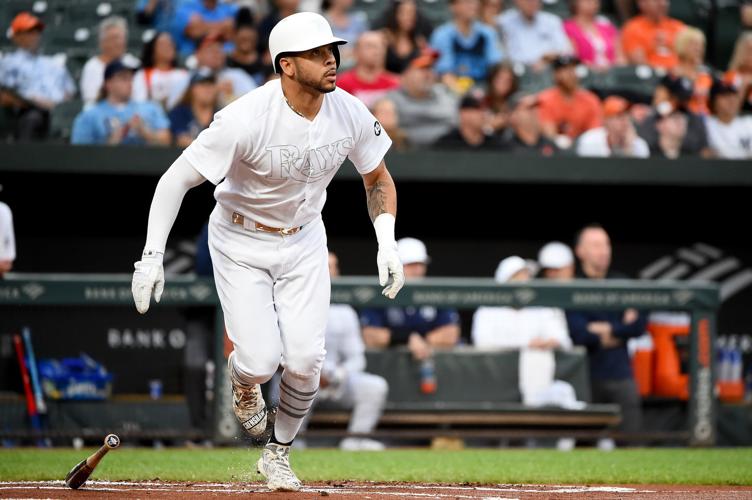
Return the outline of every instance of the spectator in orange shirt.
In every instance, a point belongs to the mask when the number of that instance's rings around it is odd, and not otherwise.
[[[684,77],[693,82],[693,95],[687,107],[694,113],[705,115],[709,114],[708,101],[709,92],[713,82],[712,76],[709,69],[703,64],[706,45],[706,37],[702,31],[693,27],[687,27],[676,36],[675,47],[678,59],[678,63],[673,72],[676,76]]]
[[[737,40],[732,58],[725,76],[725,80],[739,89],[742,100],[742,109],[746,111],[752,111],[752,32],[745,32]]]
[[[625,24],[622,31],[622,47],[628,62],[632,64],[647,64],[653,67],[658,67],[668,69],[675,67],[678,61],[674,48],[675,38],[685,27],[683,22],[668,17],[669,0],[638,0],[638,6],[641,14],[636,16]]]
[[[544,135],[555,142],[560,148],[565,149],[570,147],[574,139],[584,132],[602,125],[602,110],[599,98],[591,92],[580,87],[576,69],[580,62],[575,56],[558,56],[552,63],[555,87],[542,91],[539,95],[539,115]]]

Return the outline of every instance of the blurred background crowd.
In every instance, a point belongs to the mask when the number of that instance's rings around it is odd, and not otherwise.
[[[279,19],[301,10],[323,12],[337,35],[351,41],[343,47],[338,85],[368,105],[401,150],[426,148],[498,151],[544,155],[614,156],[675,158],[689,156],[741,159],[752,157],[752,2],[747,0],[209,0],[6,0],[0,8],[0,23],[8,29],[0,44],[0,136],[3,141],[54,141],[78,144],[142,144],[187,146],[211,121],[216,110],[274,77],[267,45],[270,30]]]

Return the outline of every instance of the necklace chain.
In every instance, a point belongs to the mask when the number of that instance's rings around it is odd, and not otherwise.
[[[294,107],[293,106],[289,101],[286,96],[283,95],[285,101],[289,108],[298,115],[304,118],[306,117]]]

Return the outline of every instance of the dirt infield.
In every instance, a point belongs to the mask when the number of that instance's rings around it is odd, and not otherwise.
[[[77,491],[66,488],[62,481],[42,481],[38,482],[0,482],[0,499],[161,499],[232,498],[244,497],[300,500],[327,497],[334,499],[352,499],[391,500],[398,499],[483,499],[487,500],[538,499],[554,500],[563,499],[602,499],[607,500],[624,499],[677,500],[689,498],[694,499],[752,499],[752,487],[680,486],[658,485],[616,486],[594,485],[439,485],[394,483],[386,484],[355,482],[336,482],[307,484],[303,491],[295,493],[270,493],[261,483],[191,483],[90,481]]]

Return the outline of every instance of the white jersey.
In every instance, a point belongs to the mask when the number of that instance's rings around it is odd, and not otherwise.
[[[16,250],[12,214],[11,210],[6,203],[0,202],[0,261],[10,260],[11,261],[15,260],[16,256]]]
[[[572,345],[564,312],[559,308],[536,307],[529,307],[518,309],[507,307],[479,307],[474,315],[472,326],[472,337],[473,345],[482,348],[495,348],[518,349],[527,347],[532,339],[538,338],[558,340],[561,349],[569,349]]]
[[[238,99],[217,113],[212,123],[183,153],[184,158],[207,179],[218,186],[215,191],[215,199],[222,206],[271,227],[288,228],[304,225],[319,217],[326,199],[326,188],[345,159],[349,158],[361,174],[369,173],[378,166],[391,145],[391,140],[378,122],[362,102],[341,89],[325,94],[321,108],[315,118],[311,121],[299,115],[288,106],[282,92],[280,80],[273,80]]]
[[[713,116],[706,117],[706,125],[708,136],[709,145],[716,151],[721,158],[732,159],[748,159],[752,158],[752,117],[748,116],[737,117],[730,123],[723,123]]]
[[[364,344],[361,335],[361,330],[357,312],[348,304],[331,304],[329,310],[325,339],[326,356],[324,364],[324,372],[333,371],[340,367],[344,368],[347,373],[363,372],[366,364]]]

